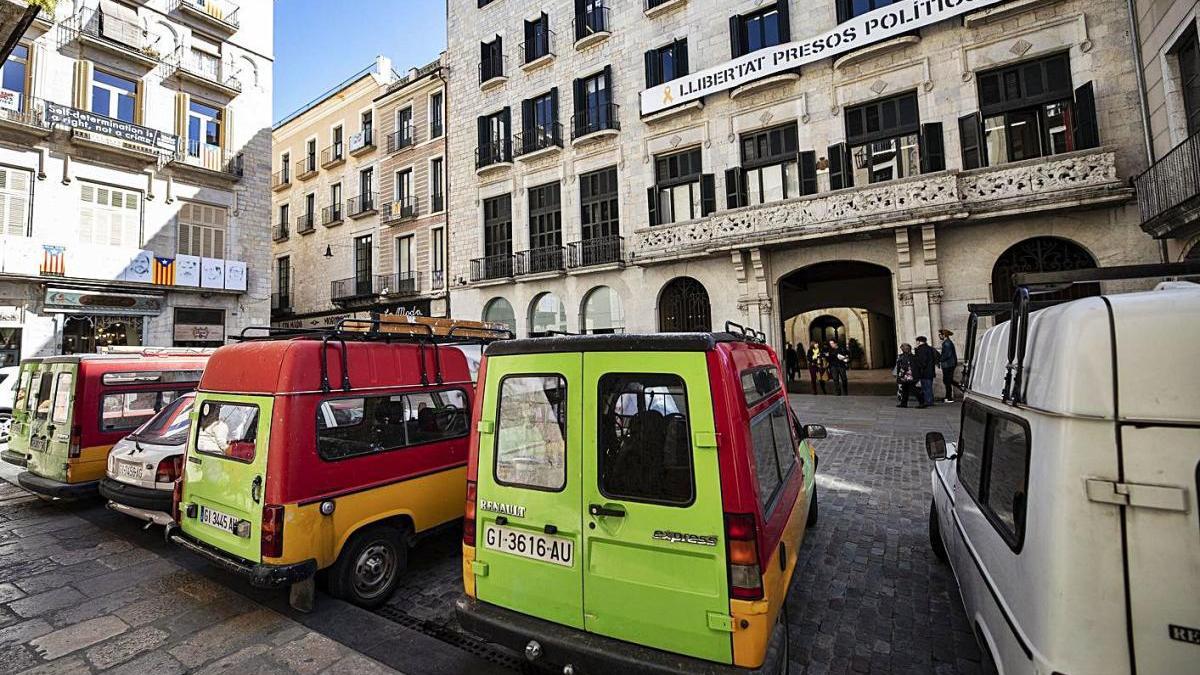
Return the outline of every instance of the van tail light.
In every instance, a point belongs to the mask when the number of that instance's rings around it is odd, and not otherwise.
[[[68,458],[74,459],[79,457],[81,453],[81,428],[78,426],[73,426],[71,430],[68,451]]]
[[[261,538],[261,556],[266,557],[277,558],[282,557],[284,526],[284,507],[280,505],[264,505],[262,515]]]
[[[182,522],[181,504],[182,498],[182,486],[183,480],[181,475],[174,482],[172,493],[172,517],[177,524]]]
[[[725,514],[725,520],[730,592],[732,598],[746,600],[757,600],[763,597],[762,581],[758,555],[758,545],[755,521],[753,514]]]
[[[156,470],[155,479],[156,483],[166,483],[173,482],[181,475],[182,461],[182,455],[179,455],[165,458],[159,462]]]
[[[469,546],[475,546],[476,532],[476,508],[477,486],[476,482],[472,481],[468,481],[466,491],[466,499],[464,511],[463,532],[463,544]]]

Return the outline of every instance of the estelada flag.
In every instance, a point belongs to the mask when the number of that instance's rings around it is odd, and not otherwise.
[[[152,276],[152,283],[162,285],[175,285],[175,258],[154,257]]]
[[[64,256],[65,250],[64,246],[43,245],[43,259],[39,270],[41,275],[56,276],[65,276],[65,260]]]

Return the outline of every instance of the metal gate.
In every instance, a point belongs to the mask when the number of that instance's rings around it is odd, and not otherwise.
[[[661,332],[711,332],[711,309],[708,293],[701,283],[691,277],[680,277],[669,282],[661,294],[659,306],[659,324]]]

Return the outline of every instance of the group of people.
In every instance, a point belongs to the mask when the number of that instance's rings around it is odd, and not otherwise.
[[[826,383],[832,380],[835,395],[841,396],[848,395],[848,383],[847,372],[850,366],[850,355],[847,349],[832,338],[824,346],[814,340],[805,355],[805,359],[810,376],[813,396],[818,393],[818,385],[822,394],[828,394]],[[801,375],[800,355],[792,343],[785,343],[784,358],[789,383]]]
[[[954,371],[957,366],[957,351],[952,339],[953,332],[947,329],[941,329],[938,336],[942,340],[940,352],[932,347],[925,336],[916,337],[917,346],[915,351],[910,343],[902,343],[893,371],[898,385],[900,399],[897,407],[906,408],[914,389],[918,389],[917,408],[925,408],[934,405],[934,383],[937,368],[941,368],[946,403],[953,402]]]

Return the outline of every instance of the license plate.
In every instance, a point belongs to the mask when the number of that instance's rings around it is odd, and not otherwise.
[[[567,539],[528,532],[506,527],[489,524],[485,527],[484,544],[486,548],[514,555],[568,567],[573,567],[573,541]]]
[[[118,476],[126,478],[140,479],[142,474],[142,465],[137,463],[119,462],[117,466],[118,472]]]
[[[35,450],[44,451],[47,447],[47,440],[44,438],[31,438],[30,443],[30,449]]]
[[[238,535],[238,526],[242,519],[212,509],[204,506],[200,506],[199,519],[201,523],[232,534]]]

